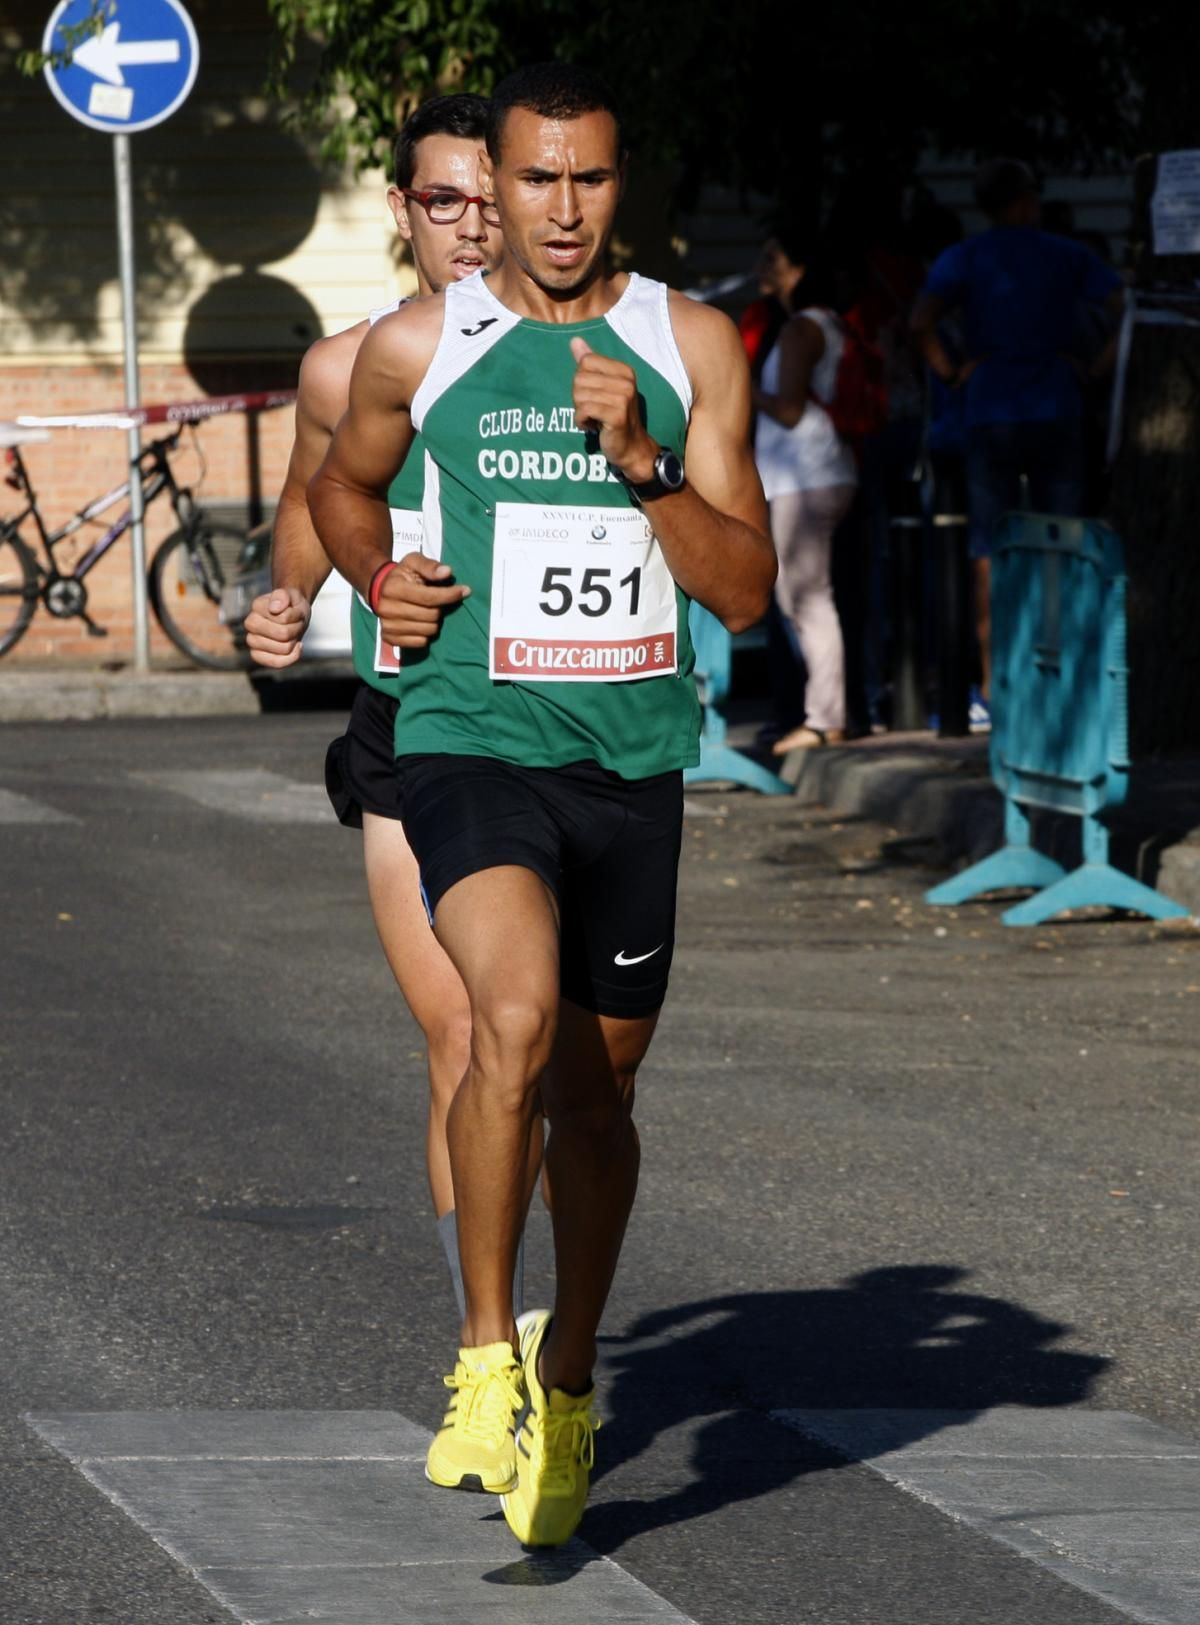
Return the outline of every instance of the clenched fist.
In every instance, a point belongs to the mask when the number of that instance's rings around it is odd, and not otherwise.
[[[570,340],[571,352],[577,363],[573,386],[573,398],[577,428],[598,433],[600,450],[610,464],[632,483],[641,484],[653,479],[655,457],[660,449],[647,432],[641,418],[635,372],[626,363],[598,354],[580,336]]]
[[[306,596],[296,588],[278,587],[254,600],[243,624],[247,646],[255,663],[270,668],[283,668],[295,663],[300,657],[301,643],[309,625],[312,606]]]
[[[416,551],[404,556],[385,578],[379,593],[377,611],[385,643],[393,647],[414,649],[427,647],[437,634],[443,614],[470,595],[470,587],[462,584],[444,585],[452,572],[448,566]]]

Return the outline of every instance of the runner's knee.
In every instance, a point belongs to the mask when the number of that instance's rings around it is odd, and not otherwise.
[[[484,1072],[496,1074],[506,1081],[519,1077],[525,1091],[533,1089],[549,1057],[554,1031],[552,1007],[534,993],[516,989],[497,992],[477,1001],[470,1038],[472,1055]]]
[[[604,1143],[622,1138],[632,1126],[636,1087],[636,1068],[613,1070],[603,1088],[585,1094],[574,1088],[562,1093],[543,1083],[543,1095],[546,1100],[546,1112],[553,1134],[560,1133],[580,1136],[591,1142]]]

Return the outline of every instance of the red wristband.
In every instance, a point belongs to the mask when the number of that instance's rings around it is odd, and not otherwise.
[[[379,566],[372,576],[368,587],[367,600],[369,607],[373,613],[378,614],[378,600],[383,585],[391,571],[397,567],[397,561],[387,560]]]

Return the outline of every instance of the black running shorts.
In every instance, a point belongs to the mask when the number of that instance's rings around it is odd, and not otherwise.
[[[325,766],[325,779],[328,795],[340,822],[348,827],[361,828],[363,811],[394,819],[400,819],[400,788],[396,770],[394,731],[398,700],[363,682],[355,696],[345,733],[329,745]]]
[[[491,867],[516,865],[536,872],[558,896],[561,924],[561,991],[574,1004],[604,1015],[632,1019],[651,1015],[664,1001],[673,951],[677,876],[682,830],[682,774],[677,771],[640,780],[628,781],[588,760],[559,768],[526,768],[478,756],[418,755],[398,759],[406,836],[417,858],[430,912],[457,881]]]

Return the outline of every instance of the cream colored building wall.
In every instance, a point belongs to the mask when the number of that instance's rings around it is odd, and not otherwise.
[[[412,273],[396,264],[394,227],[384,199],[385,177],[320,166],[311,145],[281,127],[277,111],[262,98],[272,28],[262,3],[193,0],[202,64],[192,96],[164,126],[131,137],[138,245],[140,352],[146,363],[178,361],[186,356],[298,356],[312,339],[356,322],[365,310],[413,287]],[[72,366],[109,360],[121,354],[120,298],[117,278],[112,141],[78,124],[56,103],[41,77],[25,80],[10,67],[14,49],[39,42],[48,7],[16,0],[17,20],[0,24],[0,68],[6,93],[0,106],[0,365]]]

